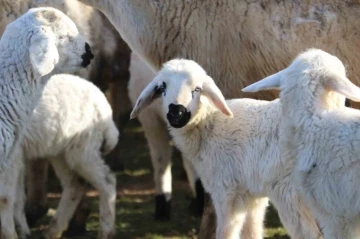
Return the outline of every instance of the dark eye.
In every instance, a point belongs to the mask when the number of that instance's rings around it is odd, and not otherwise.
[[[63,40],[67,37],[65,36],[60,36],[59,39],[61,40]]]
[[[201,91],[201,88],[200,87],[196,87],[194,91],[199,92]]]
[[[163,85],[157,86],[155,90],[156,94],[159,94],[164,93],[165,94],[166,87],[166,83],[164,82],[161,84]]]

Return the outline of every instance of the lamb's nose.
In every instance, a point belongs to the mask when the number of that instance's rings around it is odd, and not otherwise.
[[[91,60],[95,57],[94,56],[91,51],[90,45],[87,43],[85,43],[85,52],[81,57],[83,60],[81,66],[86,67],[90,64]]]
[[[179,105],[171,104],[169,106],[169,115],[174,118],[178,118],[182,116],[183,114],[187,112],[187,110],[183,105]]]

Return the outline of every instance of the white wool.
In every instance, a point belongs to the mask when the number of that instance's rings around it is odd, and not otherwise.
[[[44,87],[50,77],[54,74],[59,73],[72,72],[81,69],[83,64],[82,56],[85,54],[85,42],[79,33],[74,23],[63,13],[53,8],[39,8],[37,9],[31,9],[22,16],[8,25],[0,41],[0,85],[2,86],[0,92],[2,96],[0,100],[0,153],[1,157],[0,162],[0,167],[7,166],[1,173],[1,177],[6,177],[7,174],[12,174],[15,178],[11,183],[17,183],[16,175],[11,172],[17,168],[22,171],[22,166],[17,166],[14,160],[15,152],[17,151],[26,127],[34,109],[40,99]],[[6,239],[15,237],[16,233],[13,221],[14,216],[13,205],[14,201],[12,200],[14,193],[10,190],[1,190],[0,197],[5,202],[1,209],[2,237]],[[29,233],[27,225],[22,220],[21,231],[22,236]],[[4,183],[3,187],[11,186]]]
[[[112,110],[104,95],[98,88],[88,81],[72,75],[59,74],[52,77],[44,89],[43,95],[32,116],[25,133],[22,143],[22,150],[16,160],[28,162],[37,158],[47,158],[52,165],[63,186],[63,191],[57,212],[45,234],[45,238],[52,238],[63,233],[66,229],[71,218],[86,189],[80,178],[91,184],[100,193],[100,205],[103,209],[100,213],[101,236],[106,237],[112,234],[114,229],[115,217],[116,180],[102,160],[101,155],[109,153],[116,145],[118,141],[119,133],[112,119]],[[5,170],[4,179],[14,183],[8,189],[15,195],[16,182],[21,186],[24,180],[24,173],[15,170],[21,167],[14,167],[15,172]],[[23,214],[24,190],[16,193],[19,198],[19,206],[15,206],[15,211]]]
[[[155,70],[159,70],[164,61],[177,57],[184,57],[197,61],[210,74],[223,93],[228,98],[248,97],[266,100],[274,100],[277,96],[277,92],[273,91],[254,94],[245,94],[240,91],[241,88],[285,67],[298,52],[310,47],[320,47],[334,54],[338,54],[348,66],[348,71],[353,81],[360,84],[360,61],[357,53],[360,48],[358,37],[360,30],[358,7],[358,2],[338,0],[331,1],[323,0],[299,1],[256,1],[230,0],[225,2],[217,0],[192,1],[186,0],[134,0],[130,1],[118,0],[79,0],[84,3],[101,10],[108,17],[131,48],[143,60]],[[167,132],[163,122],[159,123],[153,120],[162,116],[151,109],[146,112],[152,116],[145,120],[139,118],[144,129],[146,137],[151,148],[151,158],[155,168],[159,158],[169,166],[171,161],[171,153],[166,136]],[[171,178],[170,170],[159,170],[165,172],[159,177],[168,182]],[[135,77],[130,79],[130,84],[141,85],[143,80]],[[163,188],[169,195],[169,187],[164,184],[155,188]],[[158,135],[163,136],[160,143],[155,139]],[[146,76],[147,83],[152,79]],[[61,2],[65,0],[54,0]]]
[[[269,102],[250,99],[235,99],[226,101],[213,81],[199,65],[193,61],[181,59],[176,59],[165,63],[162,69],[150,84],[141,92],[130,117],[136,117],[146,107],[158,96],[162,99],[163,118],[169,117],[169,105],[183,105],[191,115],[190,119],[184,126],[176,128],[169,122],[169,129],[175,143],[182,153],[194,166],[202,181],[206,191],[210,193],[217,215],[217,238],[237,238],[242,228],[242,238],[262,238],[263,227],[262,222],[269,197],[277,208],[282,221],[292,238],[319,238],[320,234],[315,221],[308,209],[299,199],[296,191],[290,181],[288,168],[290,163],[282,160],[280,156],[279,137],[278,129],[281,117],[281,108],[278,100]],[[157,93],[159,88],[165,83],[166,87],[164,93]],[[202,90],[196,92],[197,87]]]
[[[244,89],[250,91],[279,87],[281,91],[280,95],[282,106],[281,141],[283,146],[284,160],[295,160],[295,165],[292,171],[293,181],[299,191],[301,196],[313,212],[321,228],[325,238],[338,239],[357,238],[360,228],[359,219],[360,214],[360,206],[358,186],[360,171],[360,139],[359,110],[344,107],[345,97],[360,102],[360,89],[347,79],[345,68],[341,61],[336,57],[318,49],[310,49],[300,54],[287,68]]]

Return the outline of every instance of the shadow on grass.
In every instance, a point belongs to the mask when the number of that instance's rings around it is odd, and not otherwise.
[[[200,218],[193,215],[189,208],[191,202],[190,197],[191,194],[186,179],[179,153],[175,151],[174,155],[172,171],[173,175],[173,180],[172,219],[166,222],[159,222],[154,220],[155,193],[152,175],[152,168],[147,145],[143,135],[143,132],[137,121],[131,121],[124,132],[121,147],[121,154],[119,159],[123,162],[125,170],[122,172],[117,172],[117,186],[118,190],[116,220],[116,234],[115,238],[130,239],[151,239],[170,238],[174,239],[185,238],[196,238],[200,222]],[[75,239],[85,239],[96,238],[98,227],[99,229],[98,198],[96,192],[89,191],[88,196],[91,200],[91,213],[87,223],[87,234],[80,237],[71,237]],[[271,207],[268,211],[265,225],[267,226],[265,238],[274,239],[283,239],[287,238],[286,233],[282,227],[275,209]],[[59,201],[58,197],[50,198],[50,203],[51,209],[46,217],[43,218],[32,231],[32,236],[29,238],[40,238],[41,233],[47,226],[49,222],[51,214],[53,214]],[[59,192],[60,187],[57,181],[51,172],[50,185],[51,192]]]

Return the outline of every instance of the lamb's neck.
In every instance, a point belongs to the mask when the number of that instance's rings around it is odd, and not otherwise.
[[[22,127],[23,120],[29,118],[40,98],[44,84],[50,76],[44,77],[45,78],[34,79],[34,75],[30,63],[26,59],[26,57],[20,58],[16,63],[11,61],[5,60],[2,56],[0,59],[0,96],[0,118],[2,122],[10,127],[14,127],[18,129]]]
[[[202,140],[208,132],[209,125],[215,125],[212,123],[217,113],[218,114],[222,113],[213,110],[211,106],[205,108],[205,107],[200,110],[202,112],[197,112],[196,117],[189,122],[185,127],[181,128],[176,128],[170,127],[170,132],[173,137],[174,142],[183,154],[189,159],[193,161],[196,161],[198,157],[202,147]]]

